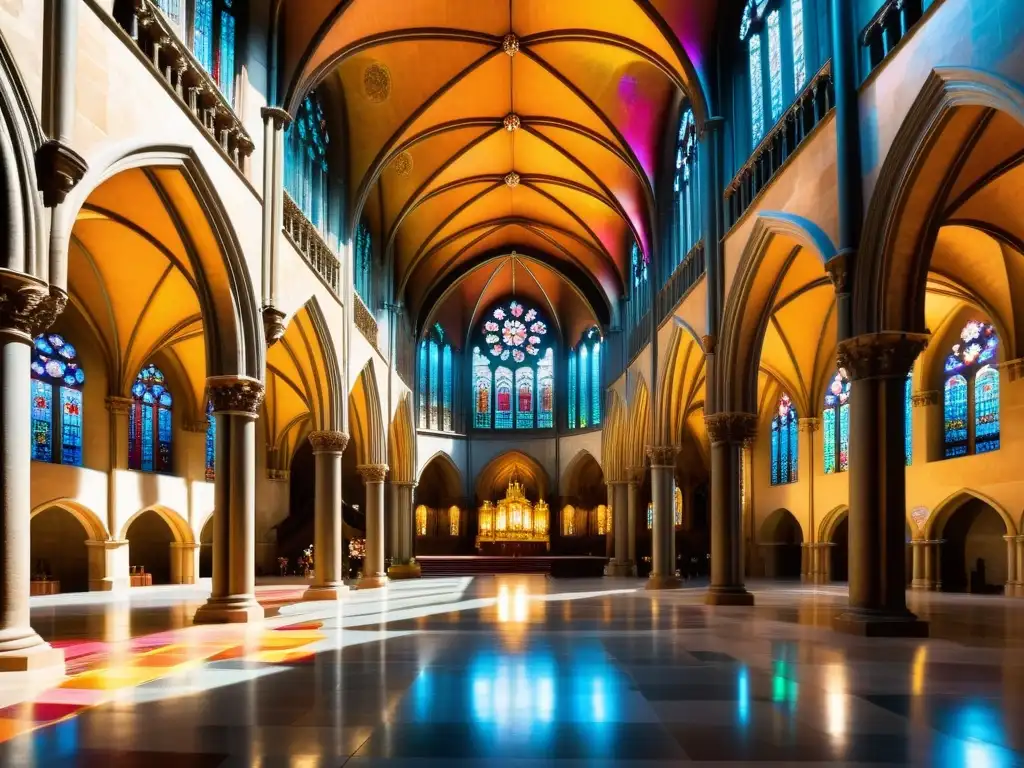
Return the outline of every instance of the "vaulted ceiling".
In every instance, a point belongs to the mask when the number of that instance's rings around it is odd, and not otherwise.
[[[655,230],[654,200],[667,125],[688,97],[700,123],[705,115],[698,66],[713,28],[717,3],[699,0],[403,0],[400,10],[378,0],[293,0],[282,7],[281,101],[293,112],[311,88],[344,106],[349,222],[366,215],[382,247],[384,262],[394,271],[395,291],[421,327],[441,296],[436,289],[479,279],[488,259],[516,252],[532,258],[583,300],[566,304],[568,326],[609,321],[614,304],[623,293],[632,241],[650,254]],[[489,277],[487,291],[495,296],[513,292],[511,268]]]

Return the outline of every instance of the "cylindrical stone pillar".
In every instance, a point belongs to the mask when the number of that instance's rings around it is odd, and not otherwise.
[[[635,477],[628,481],[627,489],[627,527],[628,559],[633,565],[633,571],[632,575],[636,575],[636,534],[637,516],[639,492],[639,483]]]
[[[1011,596],[1015,595],[1016,589],[1016,584],[1018,579],[1017,570],[1016,543],[1016,537],[1007,535],[1003,537],[1006,542],[1007,548],[1007,562],[1008,570],[1007,581],[1004,588],[1004,592],[1007,596]]]
[[[905,593],[905,537],[906,515],[905,482],[905,386],[907,371],[928,341],[925,335],[885,332],[854,337],[839,342],[839,359],[851,378],[849,489],[849,609],[834,619],[834,627],[840,631],[871,636],[927,636],[928,626],[907,609]]]
[[[926,568],[927,552],[929,547],[928,543],[922,540],[914,540],[911,542],[912,548],[912,572],[913,576],[911,585],[913,589],[927,589],[928,585],[926,575]]]
[[[303,595],[303,600],[336,600],[348,590],[343,581],[342,562],[342,456],[350,437],[342,431],[314,431],[308,436],[313,448],[315,467],[314,552],[314,582]]]
[[[614,541],[614,557],[608,564],[605,572],[607,576],[622,577],[633,575],[632,563],[628,557],[628,488],[626,483],[621,481],[615,481],[608,484],[611,491],[612,520]]]
[[[646,589],[668,589],[681,587],[682,581],[675,573],[674,550],[673,497],[673,482],[674,462],[677,449],[673,446],[649,446],[646,451],[651,463],[651,482],[653,513],[652,536],[652,570],[646,585]]]
[[[256,420],[264,395],[264,386],[260,381],[230,377],[215,377],[208,380],[216,427],[213,533],[213,572],[211,597],[195,614],[194,623],[241,623],[261,620],[265,613],[255,598],[255,556]]]
[[[1024,597],[1024,535],[1016,537],[1016,571],[1018,575],[1018,583],[1016,592],[1018,596]]]
[[[385,464],[360,465],[357,469],[364,481],[366,492],[366,540],[363,575],[357,585],[356,589],[368,589],[386,586],[388,580],[385,570],[384,543],[385,530],[384,521],[384,484],[389,467]]]
[[[711,443],[711,581],[705,601],[711,605],[752,605],[755,599],[744,586],[743,557],[741,466],[744,442],[756,433],[756,415],[739,412],[722,412],[707,416],[705,420]]]
[[[394,528],[390,535],[393,543],[392,564],[388,571],[389,578],[398,579],[417,578],[421,576],[421,568],[414,560],[414,534],[413,493],[416,486],[416,482],[391,482],[393,489],[393,501],[395,508],[390,518]]]

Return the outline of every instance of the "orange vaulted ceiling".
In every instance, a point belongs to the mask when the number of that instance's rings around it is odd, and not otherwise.
[[[708,35],[714,14],[678,9],[706,7],[708,0],[677,0],[665,7],[642,0],[405,0],[285,0],[280,17],[282,101],[293,114],[304,95],[322,83],[321,96],[344,103],[350,222],[367,215],[394,273],[398,295],[422,322],[438,287],[467,279],[486,257],[517,252],[543,260],[561,280],[575,284],[596,314],[605,316],[623,291],[631,242],[650,252],[655,227],[654,192],[665,125],[681,94],[688,95],[701,122],[704,108],[691,54]],[[493,291],[512,287],[490,281]],[[695,26],[689,40],[681,33]]]

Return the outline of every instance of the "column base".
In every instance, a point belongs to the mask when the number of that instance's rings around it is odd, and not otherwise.
[[[636,576],[636,570],[635,566],[631,561],[619,562],[612,560],[605,566],[604,574],[606,577],[621,578],[630,578]]]
[[[44,641],[31,629],[26,635],[7,639],[0,643],[0,672],[22,672],[54,674],[59,677],[64,676],[65,660],[63,650],[55,648]]]
[[[908,611],[893,613],[878,611],[865,611],[851,610],[841,614],[833,619],[832,626],[835,631],[858,636],[895,638],[899,637],[920,638],[929,637],[928,623],[920,620],[912,613]]]
[[[238,597],[209,598],[207,602],[197,610],[193,620],[194,624],[213,624],[246,623],[261,621],[265,618],[265,611],[252,596]]]
[[[388,583],[388,576],[381,574],[380,575],[362,576],[359,580],[355,587],[356,590],[361,590],[381,588],[386,587]]]
[[[348,587],[342,584],[332,584],[328,585],[312,585],[304,592],[301,599],[304,601],[336,601],[341,600],[348,591]]]
[[[645,585],[645,590],[657,590],[678,589],[682,587],[682,580],[678,577],[674,575],[665,575],[652,573],[649,577]]]
[[[710,587],[705,598],[705,604],[716,606],[753,606],[755,601],[752,593],[748,592],[744,586],[740,585],[735,587]]]
[[[420,565],[416,563],[409,563],[407,564],[398,564],[388,567],[387,576],[389,580],[398,580],[417,579],[422,577],[422,570]]]

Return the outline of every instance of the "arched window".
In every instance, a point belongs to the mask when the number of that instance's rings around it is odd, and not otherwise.
[[[205,480],[210,481],[215,481],[216,427],[216,421],[213,412],[213,406],[212,401],[208,401],[206,412],[207,420],[205,461]]]
[[[779,398],[776,413],[773,418],[771,426],[771,485],[779,485],[797,482],[798,476],[798,419],[796,410],[788,394],[784,393]]]
[[[337,248],[339,244],[341,197],[330,172],[329,151],[330,140],[325,114],[317,94],[313,91],[301,104],[294,120],[285,134],[284,184],[286,193],[303,214],[320,232],[331,247]]]
[[[435,323],[426,336],[419,344],[417,377],[418,422],[420,428],[447,431],[453,431],[453,352],[444,330],[439,324]]]
[[[369,309],[372,299],[372,276],[373,258],[372,237],[368,226],[364,221],[359,224],[356,231],[353,244],[354,272],[354,288]]]
[[[568,366],[569,393],[568,402],[568,425],[571,429],[600,426],[602,417],[603,387],[602,374],[603,338],[595,325],[585,332],[576,346],[570,350]]]
[[[637,243],[633,242],[631,249],[631,291],[628,314],[630,328],[636,328],[640,323],[649,306],[650,300],[648,287],[649,267],[649,257],[643,253]]]
[[[683,520],[683,499],[681,489],[677,486],[674,490],[674,526],[681,529]]]
[[[848,469],[849,450],[850,398],[850,384],[846,370],[840,367],[831,380],[824,399],[823,422],[823,436],[824,468],[825,473],[844,472]]]
[[[31,366],[31,433],[32,460],[82,466],[83,388],[86,376],[78,363],[76,349],[59,334],[41,334],[34,339]],[[54,431],[60,436],[59,452],[54,450]]]
[[[740,38],[745,44],[749,72],[752,146],[756,146],[766,134],[766,126],[774,125],[781,117],[785,108],[803,88],[807,79],[807,67],[804,34],[805,30],[803,0],[746,0],[740,30]]]
[[[905,406],[904,410],[905,422],[905,465],[909,467],[912,463],[912,371],[909,371],[905,383]]]
[[[484,315],[478,333],[480,342],[473,350],[473,380],[471,386],[474,402],[473,424],[477,428],[513,429],[550,428],[554,426],[553,408],[554,400],[553,362],[554,355],[548,333],[548,327],[538,310],[514,299],[496,304]],[[491,392],[493,388],[493,422],[491,415]]]
[[[151,363],[140,371],[131,390],[133,402],[129,415],[129,469],[165,473],[171,471],[172,413],[172,397],[165,384],[165,377],[161,370]]]
[[[192,49],[198,61],[212,76],[228,102],[235,106],[236,45],[238,20],[242,15],[241,0],[194,0],[192,44]],[[176,3],[180,0],[171,0]]]
[[[673,264],[677,266],[701,238],[701,215],[697,168],[698,161],[696,128],[692,109],[687,108],[683,115],[678,133],[675,162],[675,174],[674,185],[675,205],[674,209],[676,244]]]
[[[1000,446],[999,415],[999,375],[995,367],[998,349],[998,338],[993,325],[971,320],[962,329],[959,342],[953,345],[951,352],[945,359],[944,372],[947,376],[944,386],[945,454],[947,458],[997,450]]]
[[[647,509],[647,529],[652,531],[653,527],[653,521],[654,517],[653,508],[653,502],[649,502]]]

